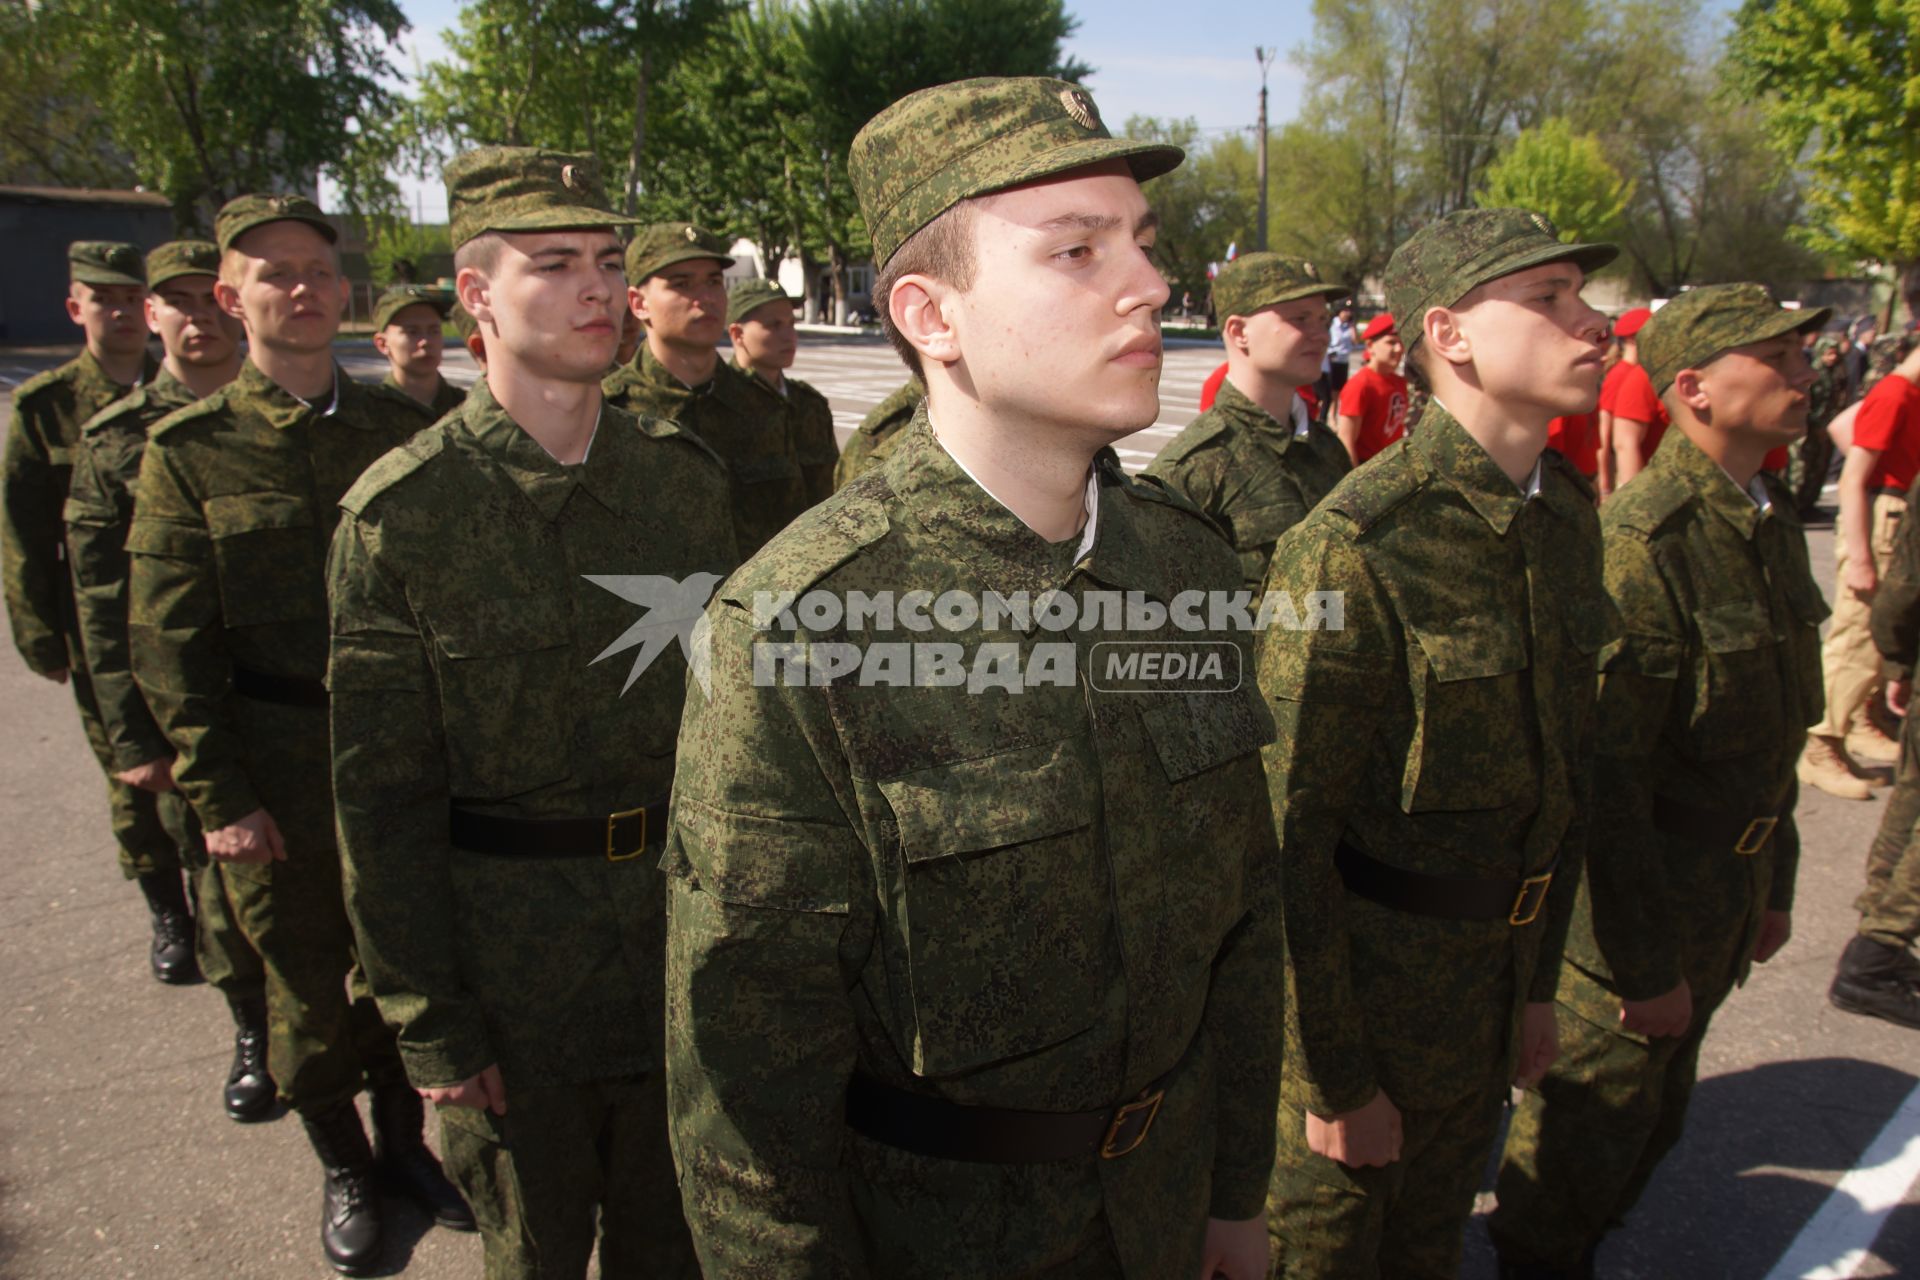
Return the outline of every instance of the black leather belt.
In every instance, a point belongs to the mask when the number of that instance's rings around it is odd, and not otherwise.
[[[1652,823],[1662,833],[1692,841],[1709,848],[1726,849],[1743,856],[1752,856],[1767,847],[1780,820],[1777,815],[1753,816],[1747,814],[1699,808],[1656,795],[1652,805]]]
[[[856,1072],[846,1094],[846,1120],[850,1128],[873,1140],[931,1158],[971,1162],[1025,1164],[1093,1158],[1114,1159],[1132,1153],[1147,1139],[1173,1070],[1150,1083],[1134,1100],[1098,1110],[1074,1113],[1040,1112],[964,1105],[901,1090]]]
[[[592,857],[618,863],[640,857],[650,840],[664,837],[668,803],[664,800],[638,808],[598,817],[552,818],[526,818],[483,814],[455,805],[450,810],[450,841],[455,847],[472,852],[494,855],[553,858]]]
[[[1349,891],[1382,905],[1415,914],[1472,921],[1506,920],[1510,925],[1523,926],[1533,922],[1542,907],[1553,876],[1553,866],[1536,875],[1518,879],[1438,876],[1397,867],[1380,861],[1343,841],[1336,850],[1334,863]]]
[[[273,675],[235,666],[232,672],[233,689],[236,693],[253,700],[282,705],[325,709],[329,704],[328,692],[323,682],[316,679]]]

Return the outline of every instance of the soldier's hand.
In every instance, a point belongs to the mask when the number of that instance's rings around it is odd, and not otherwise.
[[[205,841],[209,855],[220,862],[261,864],[286,859],[287,855],[282,835],[270,814],[263,807],[228,826],[206,832]]]
[[[1529,1002],[1524,1006],[1520,1055],[1513,1082],[1524,1090],[1536,1086],[1559,1055],[1554,1005],[1550,1002]]]
[[[1791,912],[1769,910],[1764,913],[1753,956],[1755,963],[1766,963],[1786,945],[1791,935]]]
[[[1324,1120],[1309,1111],[1306,1116],[1306,1135],[1309,1148],[1316,1153],[1350,1167],[1384,1166],[1400,1159],[1402,1151],[1402,1125],[1400,1111],[1382,1090],[1363,1107]]]
[[[1621,1023],[1626,1030],[1651,1037],[1676,1037],[1684,1034],[1691,1022],[1692,1007],[1690,984],[1683,978],[1675,988],[1660,996],[1644,1001],[1623,1000]]]
[[[423,1099],[437,1107],[454,1106],[489,1110],[498,1115],[505,1115],[507,1108],[503,1081],[497,1064],[491,1064],[476,1075],[454,1086],[425,1088],[417,1090]]]
[[[1876,569],[1870,558],[1860,557],[1850,557],[1846,564],[1843,575],[1844,585],[1850,590],[1863,597],[1871,596],[1877,589],[1878,582]]]
[[[1888,681],[1885,691],[1885,701],[1888,709],[1894,716],[1906,716],[1911,692],[1911,680]]]
[[[163,757],[114,774],[116,779],[126,785],[139,789],[157,793],[172,791],[175,785],[171,773],[171,758]]]
[[[1261,1215],[1247,1220],[1226,1220],[1209,1218],[1206,1231],[1200,1280],[1215,1280],[1218,1276],[1231,1280],[1266,1280],[1270,1262],[1270,1245],[1265,1217]]]
[[[63,685],[69,682],[69,671],[65,668],[55,670],[39,673],[46,679],[54,683]]]

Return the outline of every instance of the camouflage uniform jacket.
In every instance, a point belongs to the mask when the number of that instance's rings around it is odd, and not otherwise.
[[[1897,527],[1888,569],[1874,595],[1869,623],[1875,644],[1882,656],[1885,675],[1891,680],[1909,680],[1920,656],[1920,519],[1902,519]],[[1909,509],[1920,510],[1920,479],[1907,494]]]
[[[1223,383],[1213,407],[1195,419],[1163,449],[1146,470],[1191,501],[1223,528],[1241,561],[1243,585],[1257,593],[1262,589],[1277,539],[1309,513],[1351,469],[1350,458],[1335,433],[1305,418],[1303,404],[1295,398],[1295,422],[1280,423],[1228,381]]]
[[[716,364],[714,377],[698,388],[689,388],[672,376],[643,342],[635,363],[615,370],[602,381],[608,402],[632,415],[664,418],[689,429],[722,458],[729,470],[736,543],[741,556],[749,556],[810,505],[795,441],[787,428],[787,416],[749,383],[748,377],[724,362]]]
[[[1434,402],[1420,432],[1357,470],[1280,543],[1267,587],[1298,600],[1315,590],[1344,593],[1343,627],[1268,631],[1260,638],[1259,677],[1279,727],[1266,764],[1286,880],[1287,1096],[1322,1117],[1355,1109],[1383,1089],[1400,1108],[1437,1108],[1471,1095],[1516,1051],[1522,1003],[1552,1000],[1585,843],[1598,652],[1619,630],[1603,587],[1597,519],[1586,484],[1556,452],[1543,455],[1534,498],[1519,490],[1451,415]],[[1346,892],[1333,858],[1343,840],[1379,861],[1428,875],[1517,879],[1556,870],[1544,904],[1529,926],[1405,913]]]
[[[1808,390],[1809,407],[1808,416],[1809,431],[1825,429],[1845,406],[1844,398],[1847,387],[1844,365],[1838,364],[1831,367],[1816,366],[1815,380]]]
[[[462,405],[467,393],[449,382],[443,375],[439,375],[437,391],[425,408],[435,422]],[[404,395],[408,394],[395,376],[390,372],[378,385]]]
[[[173,776],[208,830],[224,827],[265,806],[261,787],[272,774],[272,791],[301,795],[311,839],[333,843],[325,714],[315,709],[268,704],[236,695],[231,688],[235,669],[312,682],[323,680],[327,658],[325,560],[341,497],[369,464],[426,425],[424,407],[400,394],[358,384],[336,367],[336,400],[330,408],[308,405],[273,383],[249,359],[230,385],[162,420],[151,432],[136,486],[137,503],[126,546],[130,556],[129,626],[134,673],[153,715],[177,753]],[[284,832],[290,815],[274,811]]]
[[[1810,573],[1804,532],[1785,484],[1764,471],[1756,480],[1770,500],[1765,511],[1683,433],[1670,430],[1639,479],[1604,507],[1606,585],[1625,623],[1625,634],[1603,652],[1595,789],[1608,797],[1607,823],[1594,833],[1566,954],[1628,999],[1652,999],[1687,979],[1696,990],[1718,990],[1744,977],[1765,909],[1790,910],[1801,843],[1794,819],[1795,769],[1806,731],[1824,711],[1818,626],[1829,612]],[[1652,808],[1660,798],[1719,814],[1782,817],[1765,849],[1746,856],[1657,830]]]
[[[0,471],[0,573],[15,644],[29,668],[42,675],[81,664],[72,608],[72,586],[64,559],[63,507],[69,490],[72,452],[84,422],[132,389],[114,382],[88,350],[72,361],[23,382],[14,393],[12,418]],[[159,365],[149,355],[142,377],[143,383],[157,372]]]
[[[74,452],[70,488],[64,514],[80,635],[97,706],[116,770],[128,770],[174,754],[154,721],[133,678],[127,626],[128,559],[126,541],[133,517],[134,487],[150,430],[163,417],[196,401],[195,393],[163,367],[149,382],[99,412],[84,425]]]
[[[630,1077],[659,1068],[664,891],[658,863],[664,828],[647,833],[651,856],[625,859],[496,855],[450,847],[449,806],[526,818],[603,816],[666,800],[687,670],[670,625],[638,647],[615,648],[646,615],[618,591],[620,578],[657,574],[676,582],[708,575],[686,608],[690,624],[711,587],[735,566],[723,464],[681,427],[605,408],[585,463],[563,467],[517,425],[480,381],[459,410],[376,463],[347,494],[328,569],[332,636],[329,682],[338,820],[361,962],[416,1085],[454,1085],[497,1061],[509,1088]]]
[[[835,489],[834,476],[839,457],[832,410],[828,398],[808,383],[789,377],[782,377],[782,390],[776,391],[756,374],[737,364],[737,369],[756,386],[779,402],[787,416],[809,506],[825,499]]]
[[[1089,1230],[1112,1245],[1128,1277],[1182,1276],[1194,1268],[1206,1215],[1242,1219],[1260,1213],[1271,1163],[1279,1069],[1277,866],[1271,824],[1256,795],[1271,722],[1247,683],[1233,693],[1099,692],[1087,683],[1088,652],[1098,640],[1199,639],[1241,646],[1230,633],[1120,632],[1112,619],[1096,630],[887,631],[872,626],[755,630],[757,592],[1041,592],[1140,591],[1163,604],[1184,589],[1232,591],[1239,572],[1208,522],[1154,483],[1126,478],[1110,450],[1099,455],[1096,542],[1085,556],[1046,543],[971,480],[934,438],[922,410],[889,460],[814,510],[734,576],[711,607],[711,694],[688,693],[669,847],[668,1039],[670,1111],[686,1209],[708,1277],[1024,1275],[1085,1248]],[[1051,1164],[967,1164],[923,1157],[849,1133],[842,1097],[855,1070],[896,1088],[968,1105],[1047,1111],[1088,1111],[1129,1098],[1178,1064],[1150,1139],[1125,1158]],[[1073,682],[969,694],[965,687],[795,686],[753,678],[758,642],[867,643],[880,639],[983,643],[1068,641],[1077,649]]]
[[[918,378],[911,378],[869,412],[849,439],[836,464],[834,479],[836,489],[845,486],[860,475],[884,461],[900,431],[912,420],[913,414],[925,397],[924,387]]]

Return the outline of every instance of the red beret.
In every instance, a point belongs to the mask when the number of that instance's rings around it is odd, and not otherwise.
[[[1624,338],[1636,335],[1653,314],[1649,308],[1640,307],[1627,310],[1614,321],[1613,330],[1615,336]]]
[[[1395,321],[1391,314],[1383,312],[1372,319],[1365,328],[1362,337],[1364,342],[1368,343],[1395,330]]]

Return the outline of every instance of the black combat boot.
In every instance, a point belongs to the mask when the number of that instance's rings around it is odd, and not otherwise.
[[[276,1085],[267,1067],[268,1026],[264,997],[254,997],[230,998],[230,1006],[236,1029],[233,1057],[223,1094],[225,1109],[230,1119],[243,1124],[270,1118],[275,1108]]]
[[[1863,935],[1855,935],[1845,947],[1829,992],[1830,1003],[1843,1011],[1880,1018],[1908,1028],[1920,1029],[1920,989],[1903,974],[1902,959],[1912,961],[1906,948],[1883,943]]]
[[[194,925],[179,871],[167,870],[143,873],[136,878],[149,906],[153,932],[150,953],[150,967],[155,978],[164,983],[178,985],[198,982],[201,978],[194,952]]]
[[[454,1185],[447,1179],[438,1160],[424,1144],[425,1105],[417,1092],[403,1081],[376,1085],[371,1096],[375,1135],[375,1160],[387,1190],[412,1200],[431,1215],[438,1225],[463,1232],[478,1229],[472,1211]]]
[[[350,1099],[320,1114],[302,1117],[308,1137],[325,1170],[321,1242],[329,1264],[339,1273],[355,1276],[369,1274],[380,1256],[381,1218],[374,1183],[374,1159],[356,1107]]]

